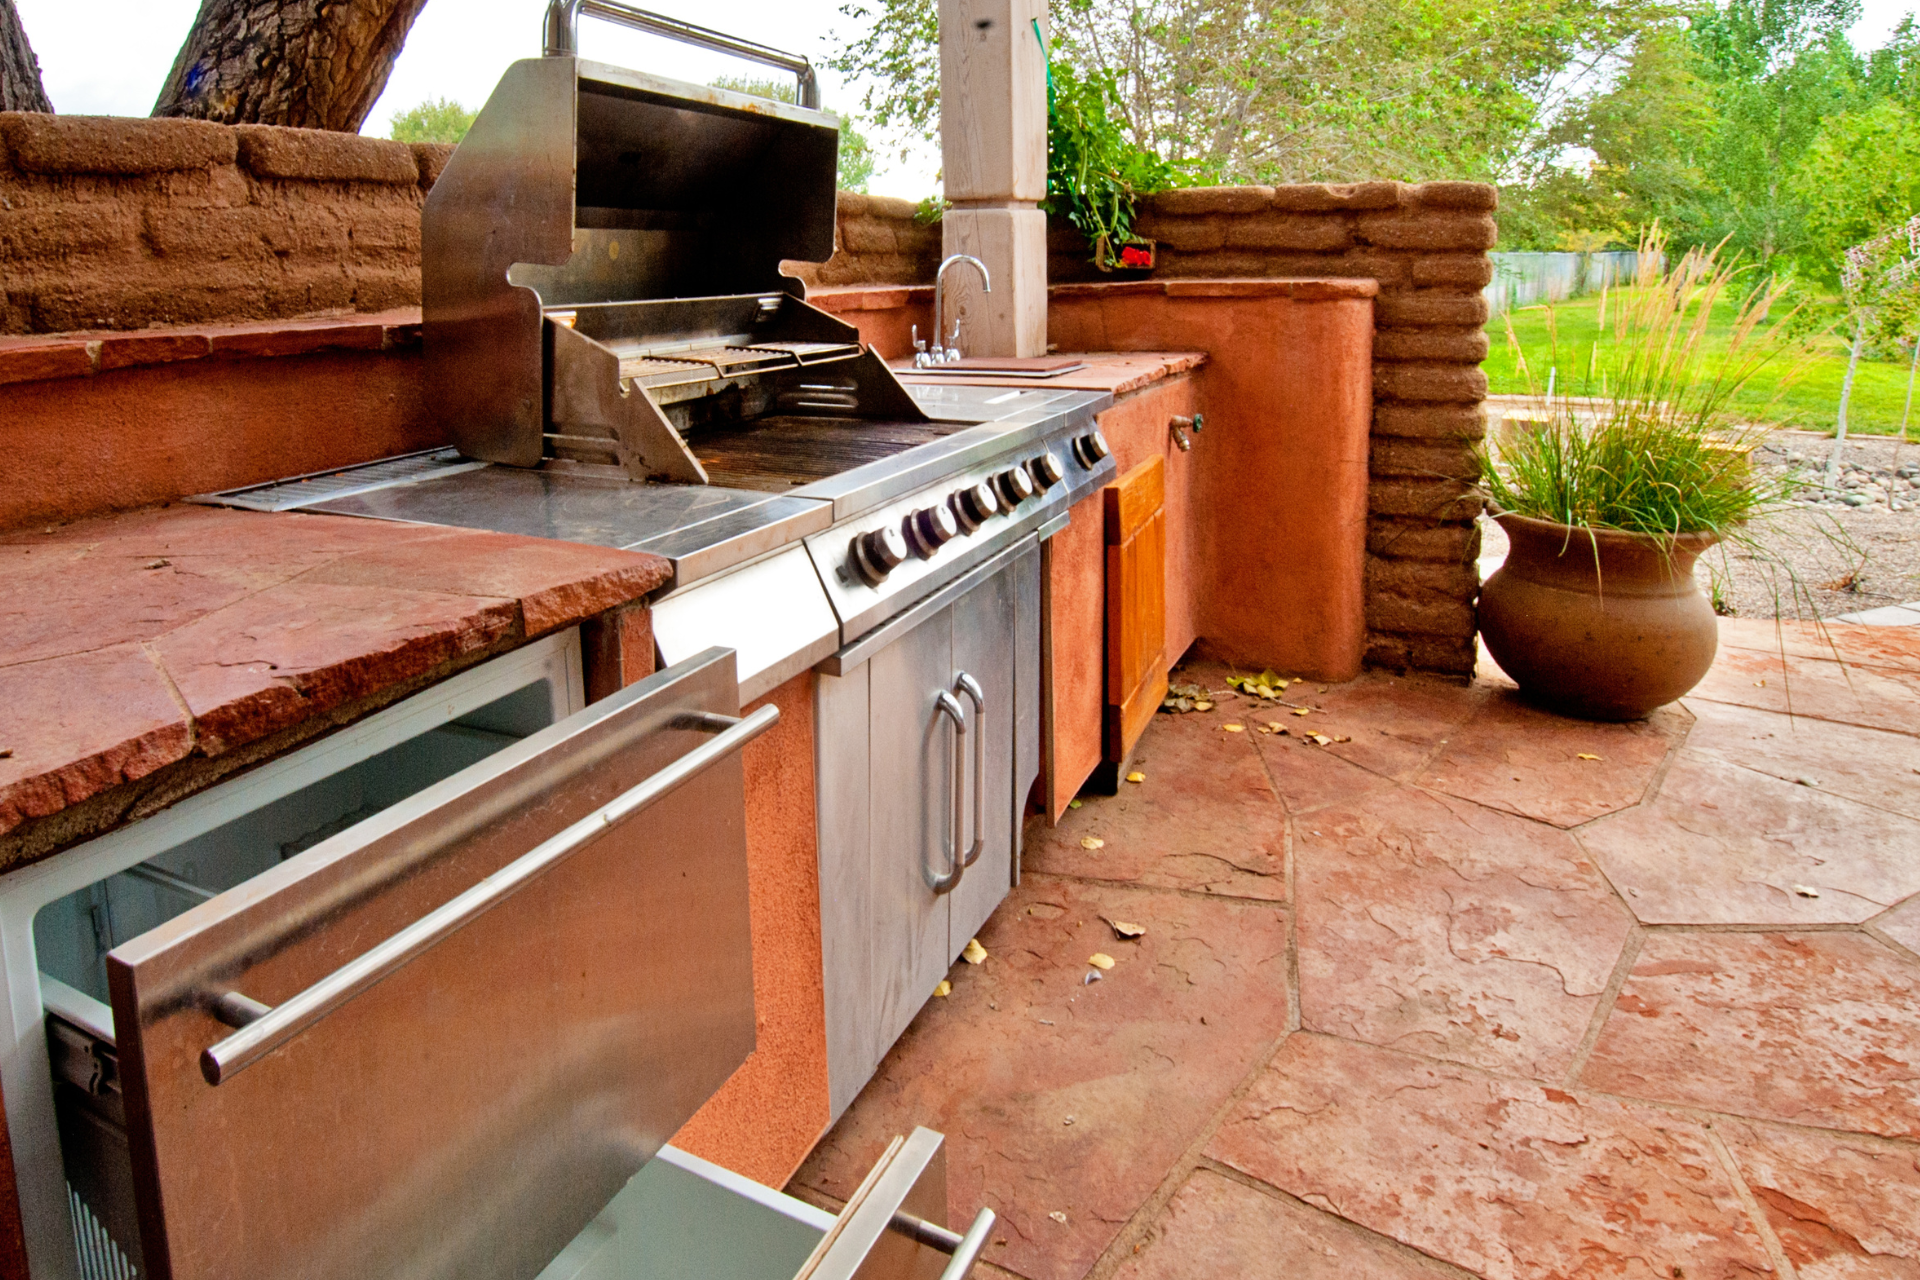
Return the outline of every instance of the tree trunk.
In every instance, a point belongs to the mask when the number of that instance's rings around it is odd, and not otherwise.
[[[23,111],[51,113],[53,109],[45,93],[37,63],[12,0],[0,0],[0,111]]]
[[[412,25],[427,0],[202,0],[200,11],[156,103],[154,116],[187,116],[231,124],[256,123],[357,132],[384,87]]]
[[[1848,409],[1861,349],[1864,343],[1865,315],[1864,309],[1856,314],[1856,324],[1839,403],[1836,436],[1826,465],[1825,476],[1827,486],[1832,489],[1837,481],[1848,431]]]

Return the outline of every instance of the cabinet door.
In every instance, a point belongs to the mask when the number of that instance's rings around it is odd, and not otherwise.
[[[1106,526],[1107,616],[1107,702],[1105,716],[1104,759],[1115,766],[1127,759],[1165,695],[1168,685],[1165,646],[1166,623],[1164,461],[1156,455],[1104,490]]]
[[[962,673],[973,676],[984,692],[983,707],[974,707],[966,694],[959,694],[969,719],[966,768],[966,846],[980,840],[983,849],[952,892],[952,919],[947,958],[956,957],[1007,893],[1012,881],[1016,701],[1015,666],[1017,561],[972,589],[953,605],[954,670],[949,687],[955,687]],[[985,773],[975,772],[981,762]]]
[[[929,997],[949,966],[949,897],[932,890],[927,877],[943,873],[957,834],[951,831],[955,774],[956,732],[950,717],[940,709],[939,698],[953,687],[953,609],[936,612],[870,658],[870,827],[873,1033],[869,1072]]]

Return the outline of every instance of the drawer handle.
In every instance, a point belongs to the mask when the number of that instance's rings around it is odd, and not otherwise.
[[[984,838],[986,806],[985,771],[986,763],[986,737],[984,719],[986,712],[986,702],[983,688],[971,674],[961,671],[956,680],[956,689],[966,694],[975,707],[974,786],[974,839],[961,864],[962,869],[972,866],[982,854],[985,844]]]
[[[778,708],[768,705],[741,719],[709,713],[686,715],[676,726],[720,733],[599,809],[576,822],[342,967],[277,1006],[264,1006],[236,992],[221,993],[212,1000],[217,1017],[241,1025],[238,1031],[203,1051],[200,1058],[201,1073],[211,1085],[219,1085],[312,1026],[613,829],[761,735],[779,719]]]
[[[950,1260],[941,1273],[940,1280],[965,1280],[970,1274],[996,1220],[994,1212],[988,1208],[982,1208],[963,1237],[937,1224],[928,1222],[902,1210],[895,1213],[889,1225],[894,1232],[912,1238],[918,1243],[950,1255]]]
[[[928,870],[923,862],[923,877],[934,894],[941,895],[951,891],[958,882],[964,868],[960,852],[960,845],[965,813],[963,793],[967,728],[964,709],[952,694],[942,690],[935,695],[936,709],[953,723],[955,736],[952,774],[950,780],[951,826],[945,845],[947,869],[939,874]]]

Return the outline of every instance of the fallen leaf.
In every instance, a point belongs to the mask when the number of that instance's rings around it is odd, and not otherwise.
[[[1214,706],[1214,702],[1207,700],[1197,700],[1192,704],[1195,711],[1206,712],[1212,710]]]
[[[12,758],[14,751],[10,748],[0,749],[0,759]]]
[[[1142,783],[1146,780],[1146,776],[1143,772],[1137,771],[1133,771],[1126,775],[1126,780],[1130,783],[1138,784]]]
[[[1103,952],[1097,952],[1089,957],[1088,963],[1102,970],[1109,970],[1114,966],[1115,962],[1111,956]]]
[[[950,981],[943,979],[936,986],[933,991],[934,997],[946,997],[951,994],[952,987]]]
[[[1105,843],[1103,839],[1092,836],[1087,836],[1082,838],[1080,842],[1082,847],[1089,850],[1097,850],[1103,848]]]
[[[1304,736],[1319,746],[1326,746],[1333,740],[1325,735],[1318,733],[1309,733]]]
[[[1223,730],[1227,732],[1238,733],[1244,731],[1244,725],[1237,723],[1229,723],[1222,726]]]
[[[1143,935],[1146,931],[1146,926],[1138,924],[1106,917],[1102,917],[1110,926],[1118,937],[1122,939],[1135,939]]]
[[[1089,969],[1083,978],[1083,986],[1090,985],[1095,982],[1103,980],[1103,976],[1101,972],[1097,970]]]
[[[1067,1216],[1064,1212],[1056,1211],[1049,1212],[1048,1216],[1055,1221],[1059,1223],[1064,1224],[1068,1221]]]
[[[962,959],[971,964],[977,965],[983,962],[988,956],[988,952],[982,947],[977,938],[972,938],[962,952]]]
[[[1578,753],[1577,758],[1581,760],[1598,761],[1603,758],[1595,754],[1587,753]]]
[[[1069,809],[1077,809],[1083,806],[1084,801],[1080,799],[1076,798],[1069,801],[1068,806]]]
[[[170,562],[163,558],[152,561],[144,567],[149,570],[153,570],[168,567]]]
[[[1291,713],[1296,716],[1305,716],[1311,714],[1311,708],[1294,708]]]
[[[1076,1116],[1069,1115],[1063,1118],[1063,1125],[1072,1126],[1076,1121]]]
[[[1810,899],[1817,899],[1822,895],[1816,888],[1805,885],[1793,885],[1793,892],[1799,896]]]
[[[1352,741],[1351,735],[1338,735],[1333,737],[1333,743],[1344,743]]]

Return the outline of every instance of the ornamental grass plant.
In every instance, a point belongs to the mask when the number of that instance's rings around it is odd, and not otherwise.
[[[1665,237],[1655,228],[1642,239],[1637,275],[1629,287],[1602,294],[1598,337],[1585,352],[1562,352],[1548,311],[1554,373],[1574,365],[1559,387],[1574,394],[1544,398],[1538,411],[1511,424],[1501,440],[1481,453],[1483,489],[1497,510],[1588,530],[1610,529],[1656,537],[1702,532],[1745,545],[1753,520],[1785,506],[1793,486],[1784,478],[1764,479],[1749,461],[1765,429],[1731,421],[1730,399],[1762,369],[1781,360],[1804,369],[1808,355],[1790,316],[1772,315],[1790,286],[1779,280],[1754,281],[1752,268],[1721,260],[1720,249],[1690,249],[1669,264]],[[1712,316],[1730,308],[1735,316],[1726,350],[1709,355],[1704,343]],[[1529,389],[1539,394],[1508,321],[1508,334]],[[1780,382],[1790,386],[1794,368]]]

